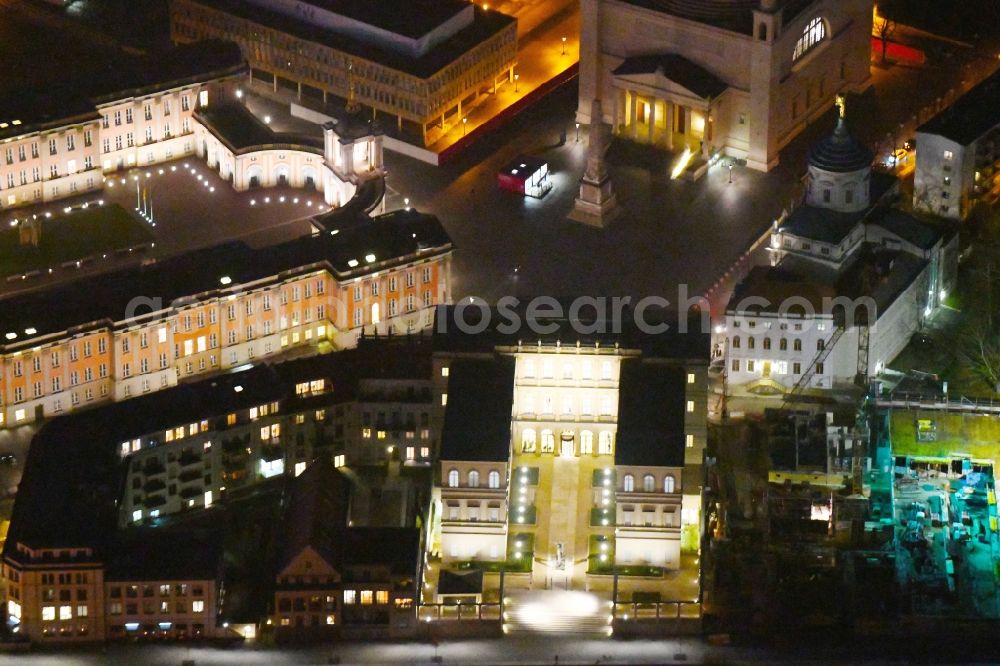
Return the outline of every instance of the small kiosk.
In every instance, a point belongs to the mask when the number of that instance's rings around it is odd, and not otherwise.
[[[527,156],[521,155],[501,169],[498,175],[498,182],[502,189],[537,198],[541,198],[552,188],[552,184],[548,177],[548,166],[546,162],[538,157]]]

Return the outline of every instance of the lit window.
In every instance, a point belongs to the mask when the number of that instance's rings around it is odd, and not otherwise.
[[[344,590],[344,605],[353,605],[356,603],[357,595],[356,590]]]
[[[372,605],[373,601],[373,590],[362,590],[360,594],[360,601],[361,605]]]
[[[687,400],[687,406],[686,411],[689,413],[693,412],[695,407],[694,402],[689,400],[688,402]]]
[[[442,393],[441,398],[441,406],[446,406],[448,397],[447,393]]]
[[[73,618],[72,611],[72,607],[68,605],[64,605],[59,607],[59,620],[69,620]]]
[[[42,609],[42,621],[54,621],[56,616],[55,615],[55,606],[44,606]]]
[[[947,161],[952,161],[954,157],[954,153],[953,152],[949,150],[945,150],[943,154],[944,159]]]
[[[194,600],[191,607],[193,613],[202,613],[204,610],[204,600]]]
[[[687,376],[687,384],[691,384],[695,383],[695,374],[693,373],[688,373]]]
[[[458,487],[459,483],[459,474],[458,470],[449,470],[448,477],[448,487]]]
[[[694,436],[690,434],[686,435],[686,447],[689,448],[693,448],[694,446]]]
[[[826,36],[826,25],[822,18],[817,17],[813,19],[807,24],[795,46],[793,53],[793,62],[800,58],[824,40]]]
[[[448,377],[449,375],[449,367],[445,366],[441,368],[441,376],[444,377]]]
[[[345,467],[345,454],[334,455],[334,465],[336,468]]]
[[[375,597],[375,603],[381,605],[388,604],[389,601],[388,596],[388,590],[377,590]]]
[[[612,433],[608,431],[602,431],[599,435],[599,455],[611,455],[613,452]]]

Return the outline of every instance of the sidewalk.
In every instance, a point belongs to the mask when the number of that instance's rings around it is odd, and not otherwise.
[[[575,71],[579,58],[580,15],[577,8],[570,13],[551,22],[551,27],[540,26],[536,33],[520,45],[517,63],[514,70],[517,81],[500,83],[494,92],[483,96],[471,104],[464,115],[465,123],[458,119],[442,131],[438,129],[428,133],[431,142],[427,149],[442,156],[451,149],[458,150],[478,139],[480,130],[485,133],[495,126],[498,119],[509,120],[511,114],[520,109],[516,106],[555,79],[562,79]],[[566,38],[565,48],[562,38]]]

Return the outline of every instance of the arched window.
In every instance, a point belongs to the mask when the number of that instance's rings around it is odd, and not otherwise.
[[[453,469],[448,472],[448,486],[453,488],[458,487],[459,483],[459,474],[458,470]]]
[[[779,350],[783,351],[787,351],[787,347],[788,347],[786,338],[781,338],[779,342]]]
[[[522,452],[534,452],[536,447],[536,432],[532,429],[526,429],[522,431]]]
[[[599,436],[599,454],[604,455],[610,455],[613,453],[612,436],[611,432],[607,431],[602,431]]]
[[[735,349],[739,349],[741,346],[740,336],[734,336],[732,340],[732,347]]]
[[[748,349],[755,349],[755,339],[753,336],[749,336],[748,339]]]
[[[479,472],[476,470],[471,470],[468,474],[468,483],[469,487],[475,488],[479,487]]]
[[[802,344],[801,339],[795,339],[793,343],[793,347],[794,351],[801,351],[802,349]]]
[[[591,455],[593,452],[593,434],[590,430],[585,430],[580,433],[580,451],[581,455]]]
[[[371,320],[372,324],[376,324],[380,323],[380,314],[379,303],[373,303],[371,306]]]
[[[817,339],[817,351],[823,351],[825,347],[825,340],[821,339]]]
[[[643,492],[654,492],[655,484],[655,480],[652,474],[646,474],[643,479]]]
[[[625,492],[634,492],[634,477],[630,474],[625,474],[623,481],[623,487]]]
[[[664,477],[664,493],[673,493],[675,490],[675,480],[673,476],[668,475]]]
[[[488,486],[492,489],[496,489],[500,487],[500,476],[498,471],[493,470],[488,473]]]
[[[802,35],[796,44],[793,53],[793,63],[811,50],[825,39],[826,35],[826,25],[822,18],[816,17],[809,22],[803,31]]]
[[[772,345],[771,344],[771,340],[768,336],[763,339],[763,349],[766,350],[770,350]]]
[[[541,433],[541,452],[546,453],[552,453],[554,450],[554,435],[552,430],[545,429]]]

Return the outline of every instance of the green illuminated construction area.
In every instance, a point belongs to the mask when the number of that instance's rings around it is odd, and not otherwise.
[[[923,614],[995,618],[1000,617],[1000,589],[997,585],[1000,559],[1000,541],[998,535],[995,475],[995,460],[1000,449],[1000,418],[992,415],[902,410],[890,414],[893,489],[899,584],[906,593],[915,612]]]
[[[1000,417],[988,415],[960,414],[931,411],[902,411],[894,410],[891,414],[891,442],[893,455],[934,458],[951,458],[960,454],[976,460],[995,460],[1000,452]]]
[[[79,261],[83,264],[108,258],[118,252],[138,251],[154,238],[150,226],[117,204],[99,204],[95,202],[85,207],[77,207],[68,213],[62,212],[34,216],[26,220],[18,220],[19,225],[0,230],[0,277],[61,268],[65,264]]]

